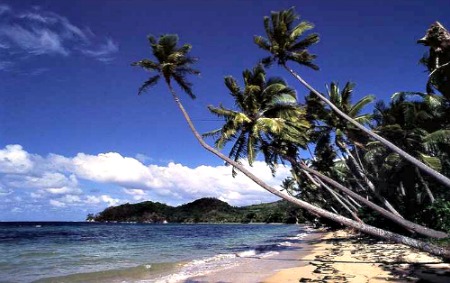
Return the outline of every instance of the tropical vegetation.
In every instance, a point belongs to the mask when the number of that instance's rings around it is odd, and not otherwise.
[[[285,201],[280,201],[269,203],[238,207],[234,207],[223,201],[213,198],[202,198],[192,202],[175,207],[157,202],[147,201],[134,204],[127,203],[122,205],[109,207],[96,215],[90,214],[87,217],[87,221],[104,222],[122,222],[145,223],[284,223],[289,224],[302,223],[305,221],[302,211],[297,207]]]
[[[428,239],[449,238],[450,228],[450,158],[450,34],[440,23],[434,23],[419,42],[429,48],[429,54],[421,59],[428,72],[427,92],[401,91],[394,93],[390,102],[377,102],[372,114],[365,107],[376,98],[367,95],[355,103],[351,99],[356,86],[348,81],[341,90],[338,82],[331,82],[323,94],[308,84],[288,63],[292,62],[316,70],[320,68],[313,62],[315,57],[308,48],[319,42],[319,34],[304,34],[313,28],[313,24],[303,21],[299,23],[295,10],[290,9],[272,13],[263,20],[266,37],[256,35],[254,42],[270,54],[254,67],[243,72],[243,87],[231,76],[225,77],[225,84],[235,102],[235,107],[209,106],[210,112],[223,120],[222,126],[203,135],[215,139],[215,148],[207,144],[195,128],[173,87],[173,81],[191,97],[195,97],[185,76],[200,73],[191,67],[196,60],[188,55],[191,46],[187,44],[178,47],[178,37],[174,35],[163,35],[158,39],[149,36],[150,46],[156,61],[145,59],[132,64],[156,73],[141,86],[139,94],[152,86],[162,77],[197,140],[204,148],[232,166],[233,173],[241,172],[263,188],[308,212],[310,218],[330,220],[375,236],[412,246],[450,259],[450,249],[430,243]],[[261,157],[274,172],[281,163],[289,165],[293,174],[282,183],[282,190],[269,186],[247,169],[241,162],[245,158],[250,165]],[[281,78],[267,76],[267,68],[274,63],[281,65],[310,91],[302,102],[297,96],[298,91]],[[221,152],[228,144],[232,144],[228,156]]]

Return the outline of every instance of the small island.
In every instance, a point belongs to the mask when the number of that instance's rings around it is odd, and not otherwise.
[[[261,204],[239,207],[232,206],[225,202],[215,198],[202,198],[189,203],[174,207],[158,202],[147,201],[134,204],[127,203],[122,205],[109,207],[97,214],[89,214],[85,220],[92,222],[125,222],[148,223],[283,223],[288,224],[303,223],[305,219],[300,208],[293,205],[284,200],[270,203]]]

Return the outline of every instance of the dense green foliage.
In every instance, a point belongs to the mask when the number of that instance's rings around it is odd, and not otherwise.
[[[450,196],[450,90],[450,34],[438,23],[433,24],[424,38],[418,42],[430,47],[429,55],[421,59],[429,72],[426,93],[414,92],[396,92],[390,103],[378,102],[372,114],[363,108],[374,100],[374,96],[366,96],[355,103],[351,102],[355,84],[347,83],[341,92],[337,82],[332,82],[324,94],[317,91],[289,66],[290,62],[318,70],[313,61],[316,57],[307,50],[320,40],[317,34],[303,34],[314,26],[306,21],[294,24],[299,19],[293,8],[276,12],[263,19],[266,36],[254,36],[254,42],[269,54],[254,69],[243,71],[244,85],[242,89],[232,77],[225,77],[225,83],[235,101],[235,108],[208,106],[211,112],[225,120],[222,127],[205,135],[214,137],[216,148],[221,149],[228,143],[234,142],[228,157],[206,143],[197,131],[171,84],[173,80],[192,97],[191,84],[185,81],[185,75],[199,73],[190,66],[196,60],[188,56],[190,45],[177,46],[178,37],[174,35],[162,35],[159,40],[149,37],[155,61],[145,59],[133,64],[158,73],[142,85],[140,92],[155,84],[160,76],[164,77],[171,94],[200,145],[233,167],[233,176],[237,169],[266,190],[310,212],[312,217],[321,217],[385,239],[408,245],[450,259],[450,250],[424,241],[407,237],[401,234],[438,239],[449,237],[448,232],[450,220],[448,201]],[[161,214],[152,203],[147,203],[148,209],[124,207],[108,209],[96,216],[97,220],[108,221],[102,214],[115,216],[115,221],[175,222],[251,222],[256,221],[273,222],[298,220],[298,209],[289,206],[260,207],[234,208],[210,198],[175,208],[165,206],[160,208],[168,214]],[[274,173],[279,164],[290,164],[292,174],[281,184],[286,194],[267,184],[244,167],[239,161],[245,157],[251,165],[260,153]],[[266,79],[266,69],[275,61],[310,91],[304,104],[297,98],[296,91],[279,78]],[[411,99],[414,94],[420,99]],[[136,210],[139,214],[130,214]]]
[[[268,116],[262,102],[277,98],[277,94],[266,91],[245,74],[253,74],[248,69],[244,73],[244,88],[240,88],[234,80],[230,88],[229,80],[225,82],[235,101],[235,109],[209,107],[212,113],[224,118],[225,123],[222,128],[214,132],[217,146],[222,149],[224,142],[235,141],[229,155],[237,159],[246,157],[251,165],[259,152],[274,170],[278,164],[287,162],[292,165],[292,175],[282,185],[290,194],[317,206],[366,223],[400,232],[409,233],[409,229],[401,227],[334,188],[323,183],[315,176],[308,175],[300,166],[306,166],[329,177],[373,203],[385,208],[387,212],[433,229],[450,232],[450,217],[449,208],[450,190],[408,161],[400,154],[392,151],[381,142],[365,134],[340,114],[314,92],[305,95],[305,102],[297,101],[295,94],[290,94],[296,105],[291,104],[289,109],[281,109],[272,116]],[[446,176],[450,176],[450,55],[450,35],[438,22],[428,30],[426,36],[418,42],[430,47],[429,52],[421,61],[427,68],[430,76],[426,87],[427,93],[413,92],[398,92],[393,95],[391,103],[377,102],[372,114],[365,107],[375,100],[375,96],[365,96],[353,103],[355,84],[347,82],[341,91],[337,82],[332,82],[321,95],[339,110],[358,123],[366,126],[428,166]],[[320,41],[317,34],[303,35],[314,26],[304,21],[294,25],[298,17],[292,9],[272,13],[263,19],[267,37],[258,36],[254,38],[255,43],[271,55],[261,60],[266,67],[275,61],[290,71],[285,65],[289,61],[318,70],[312,62],[315,56],[310,54],[307,48]],[[271,119],[277,121],[278,129],[255,127],[263,117],[265,123]],[[301,112],[294,115],[281,115],[293,109]],[[292,128],[297,129],[299,138],[291,138]],[[251,101],[257,108],[250,108],[246,101]],[[308,148],[310,155],[302,154],[304,148]],[[258,73],[266,74],[259,65]],[[241,116],[247,118],[240,122]]]
[[[174,223],[275,223],[287,223],[291,224],[299,222],[305,222],[300,209],[284,201],[280,201],[272,203],[240,207],[235,207],[231,206],[227,203],[214,198],[202,198],[193,202],[175,207],[170,206],[161,203],[148,201],[135,204],[126,204],[110,207],[101,212],[96,215],[88,214],[87,221],[108,222],[128,222],[151,223],[161,223],[165,222]]]

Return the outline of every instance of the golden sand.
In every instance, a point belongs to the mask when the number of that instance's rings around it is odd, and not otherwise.
[[[322,239],[312,244],[314,248],[310,254],[302,258],[302,261],[308,260],[308,265],[282,270],[264,280],[265,283],[314,282],[348,282],[355,283],[368,282],[372,283],[392,281],[399,282],[416,282],[422,279],[432,282],[450,282],[450,264],[444,263],[438,258],[399,244],[393,244],[371,239],[365,239],[361,240],[358,234],[354,234],[343,230],[327,233]]]

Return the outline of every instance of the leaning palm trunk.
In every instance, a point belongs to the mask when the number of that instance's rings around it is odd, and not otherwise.
[[[203,148],[217,156],[229,164],[233,166],[260,186],[271,193],[312,213],[339,223],[343,225],[348,226],[365,233],[394,242],[403,244],[429,253],[435,255],[450,259],[450,251],[442,247],[431,244],[387,231],[349,219],[340,215],[334,214],[328,211],[315,206],[296,198],[282,192],[268,185],[245,168],[239,163],[234,161],[223,154],[206,143],[195,128],[189,116],[169,82],[168,87],[177,105],[181,111],[185,119],[194,135]]]
[[[389,201],[378,193],[375,187],[375,186],[367,176],[362,168],[358,163],[356,159],[351,153],[348,149],[348,148],[344,146],[344,148],[345,152],[353,166],[356,168],[356,175],[358,175],[367,185],[367,186],[373,194],[389,211],[398,216],[403,218],[403,216],[393,207]]]
[[[361,223],[364,223],[358,216],[356,212],[349,208],[349,206],[347,206],[341,198],[343,197],[341,196],[332,190],[329,186],[324,183],[319,179],[319,181],[320,185],[326,189],[338,202],[343,207],[349,212],[353,219]]]
[[[443,232],[434,230],[412,222],[407,220],[392,213],[379,206],[342,185],[334,180],[313,169],[309,167],[303,162],[299,162],[294,158],[283,154],[283,158],[290,162],[294,168],[299,168],[314,175],[323,181],[331,185],[340,191],[353,198],[370,208],[377,212],[382,216],[400,225],[409,231],[417,233],[428,237],[435,238],[446,238],[450,236]]]
[[[305,174],[312,183],[319,187],[321,187],[328,191],[331,196],[351,215],[353,219],[359,222],[363,223],[363,222],[352,209],[350,209],[348,205],[343,202],[342,197],[335,192],[327,185],[323,183],[320,179],[317,181],[313,179],[313,177],[308,173],[310,172],[305,172]]]
[[[435,198],[428,185],[419,171],[416,168],[416,172],[420,181],[422,184],[425,190],[425,191],[429,198],[431,203],[433,203],[435,202]]]
[[[332,179],[309,167],[303,163],[297,163],[302,169],[316,176],[320,179],[346,194],[377,212],[384,217],[398,224],[407,229],[415,232],[422,235],[434,238],[446,238],[450,236],[443,232],[434,230],[409,221],[390,212],[363,197],[340,184]]]
[[[393,151],[397,153],[416,166],[446,186],[450,188],[450,179],[447,177],[429,167],[389,141],[380,136],[372,131],[368,129],[353,119],[343,112],[330,101],[311,86],[299,75],[285,64],[282,64],[285,69],[290,73],[298,80],[309,90],[319,97],[323,101],[327,104],[339,115],[368,135],[377,140],[386,146]]]

